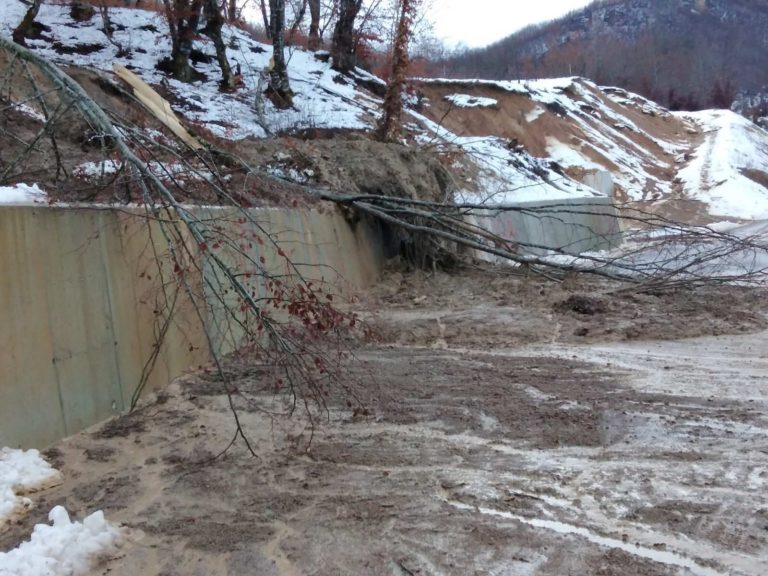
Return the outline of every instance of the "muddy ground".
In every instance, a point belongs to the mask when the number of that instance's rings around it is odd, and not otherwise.
[[[235,398],[258,457],[248,456],[241,441],[223,456],[213,459],[230,441],[234,426],[220,382],[214,374],[188,374],[146,401],[140,410],[69,438],[47,452],[66,478],[63,485],[35,496],[36,508],[0,538],[0,550],[16,545],[54,504],[63,504],[78,517],[98,508],[127,532],[121,553],[94,568],[93,574],[242,575],[764,575],[768,567],[768,342],[762,292],[728,288],[635,295],[604,282],[570,277],[560,283],[467,269],[459,274],[410,274],[390,271],[386,280],[363,298],[382,339],[355,350],[361,363],[349,367],[367,379],[368,417],[348,413],[341,398],[332,400],[330,419],[319,426],[308,449],[306,419],[274,420],[253,407],[278,406],[265,371],[241,362],[230,367],[238,392]]]

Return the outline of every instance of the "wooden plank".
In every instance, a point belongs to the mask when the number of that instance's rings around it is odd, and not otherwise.
[[[204,148],[202,144],[187,131],[173,111],[169,103],[152,88],[135,74],[120,64],[115,64],[113,69],[116,75],[132,87],[135,95],[150,112],[193,150]]]

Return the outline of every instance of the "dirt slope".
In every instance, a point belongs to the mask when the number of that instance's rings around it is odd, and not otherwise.
[[[426,100],[421,113],[461,136],[500,136],[536,157],[550,159],[561,165],[569,175],[581,180],[587,173],[610,171],[616,186],[616,198],[620,201],[638,201],[683,221],[700,223],[721,219],[742,220],[768,218],[768,190],[765,186],[768,173],[768,133],[727,112],[705,112],[694,115],[672,113],[646,99],[618,88],[602,88],[585,78],[510,82],[431,80],[420,81],[419,88]],[[724,179],[737,179],[753,171],[751,181],[743,184],[750,192],[746,199],[731,190],[717,191]],[[728,165],[718,179],[708,179],[703,167],[713,163]],[[734,140],[741,143],[742,151],[736,156],[727,151],[735,147]],[[723,145],[711,145],[722,140]]]

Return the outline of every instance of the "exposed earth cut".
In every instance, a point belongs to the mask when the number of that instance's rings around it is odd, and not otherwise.
[[[356,345],[349,369],[363,376],[362,395],[370,414],[350,413],[342,398],[331,398],[329,419],[318,423],[312,435],[300,412],[291,420],[269,418],[261,409],[282,404],[272,394],[269,370],[241,360],[226,367],[234,382],[233,397],[258,457],[250,457],[241,441],[216,459],[232,438],[234,425],[220,377],[214,372],[190,373],[146,400],[139,409],[63,441],[46,454],[63,473],[64,484],[33,496],[36,507],[0,538],[0,550],[16,546],[54,505],[63,504],[77,518],[96,507],[127,530],[121,554],[92,572],[113,575],[353,575],[589,574],[600,575],[763,575],[768,557],[768,451],[766,318],[758,311],[764,292],[729,287],[635,295],[603,281],[568,278],[559,283],[495,272],[468,270],[429,277],[390,271],[384,283],[360,298],[380,336],[379,342]]]

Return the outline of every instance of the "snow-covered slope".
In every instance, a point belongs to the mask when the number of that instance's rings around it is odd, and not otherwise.
[[[456,171],[460,199],[492,203],[590,196],[597,192],[579,183],[595,172],[610,172],[616,187],[616,199],[652,205],[683,221],[703,222],[768,218],[768,133],[727,112],[672,113],[647,100],[618,88],[601,87],[583,78],[498,82],[471,80],[424,80],[417,82],[417,92],[412,95],[408,139],[436,149]],[[279,111],[266,99],[262,117],[253,109],[256,92],[271,55],[271,47],[258,42],[238,28],[224,28],[229,60],[242,70],[244,87],[233,94],[222,94],[218,88],[219,74],[210,43],[202,37],[195,45],[210,61],[194,64],[206,79],[188,84],[173,80],[157,69],[157,63],[170,52],[166,21],[156,12],[113,8],[114,44],[105,35],[98,15],[88,22],[73,22],[66,6],[44,4],[38,19],[47,26],[40,39],[28,41],[33,49],[61,64],[95,68],[109,76],[115,64],[124,64],[165,95],[185,123],[192,127],[203,127],[219,138],[235,140],[314,129],[373,130],[382,101],[366,88],[381,81],[359,70],[354,77],[343,77],[331,69],[326,56],[296,48],[289,50],[289,73],[296,96],[294,109]],[[27,7],[19,0],[0,3],[0,34],[8,37]],[[42,117],[32,102],[19,101],[14,110],[40,122]],[[115,44],[122,45],[129,54],[121,56]],[[102,172],[101,165],[90,171]]]
[[[732,216],[743,219],[768,219],[768,150],[768,133],[743,117],[731,111],[722,110],[688,113],[681,115],[697,125],[704,135],[704,141],[697,147],[690,160],[677,174],[687,195],[707,203],[712,214]]]
[[[337,129],[369,131],[374,128],[382,101],[364,86],[382,82],[359,69],[353,78],[341,76],[331,68],[326,54],[316,54],[297,48],[289,50],[288,70],[295,97],[293,110],[278,110],[268,100],[264,100],[264,115],[258,118],[253,106],[260,79],[271,58],[271,46],[259,43],[237,28],[225,28],[224,35],[230,61],[242,70],[244,87],[233,94],[222,94],[218,88],[219,75],[212,45],[204,38],[196,40],[196,47],[210,58],[210,63],[198,62],[194,68],[205,75],[205,80],[185,84],[169,78],[155,67],[170,51],[167,24],[161,15],[150,11],[112,8],[111,18],[116,28],[113,44],[105,35],[98,15],[88,22],[76,22],[71,19],[68,7],[44,4],[37,19],[48,27],[40,39],[27,41],[31,48],[60,64],[94,68],[110,76],[115,63],[126,66],[168,98],[176,112],[192,127],[202,125],[218,137],[233,140],[264,137],[270,134],[284,134],[306,129]],[[467,201],[502,202],[590,196],[594,191],[552,170],[548,161],[537,160],[526,153],[510,149],[506,140],[498,138],[463,138],[414,112],[409,139],[436,146],[444,155],[460,155],[465,174],[459,183],[460,193]],[[0,34],[9,37],[13,28],[21,19],[26,7],[20,0],[9,0],[0,4]],[[15,108],[40,122],[42,116],[32,103],[18,102]],[[491,106],[492,102],[458,99],[459,106]],[[121,44],[130,54],[121,56],[115,44]],[[98,165],[92,172],[103,172]]]
[[[109,42],[102,29],[102,21],[98,15],[86,22],[76,22],[69,16],[69,7],[43,4],[37,20],[49,27],[41,39],[27,40],[29,47],[59,63],[90,67],[111,73],[115,64],[122,64],[153,85],[163,84],[179,98],[173,105],[189,120],[202,123],[218,136],[234,139],[266,136],[265,127],[260,126],[253,111],[254,91],[258,85],[260,73],[268,66],[272,48],[254,41],[240,29],[229,27],[224,32],[228,56],[233,65],[240,64],[245,88],[235,94],[222,94],[218,89],[219,73],[211,44],[201,39],[198,46],[211,58],[210,63],[198,62],[194,68],[206,76],[206,80],[188,84],[169,78],[155,67],[159,61],[170,54],[170,40],[165,19],[158,13],[143,10],[111,8],[110,17],[115,27],[114,41],[129,50],[128,56],[121,56],[115,44]],[[370,124],[363,119],[375,109],[375,103],[347,82],[335,80],[337,74],[307,51],[294,50],[289,55],[292,87],[295,92],[296,109],[278,113],[269,101],[265,101],[266,128],[272,131],[308,127],[365,128]],[[18,0],[4,0],[0,5],[0,34],[8,38],[28,7]]]
[[[675,207],[672,211],[700,221],[768,218],[768,133],[733,113],[725,111],[706,111],[693,114],[672,113],[644,98],[619,88],[601,87],[586,79],[566,78],[557,80],[494,82],[471,80],[420,80],[420,87],[426,99],[425,115],[464,137],[497,136],[522,146],[533,156],[555,161],[577,179],[591,172],[609,171],[614,179],[618,199]],[[494,106],[459,106],[456,102],[467,102],[493,100]]]

